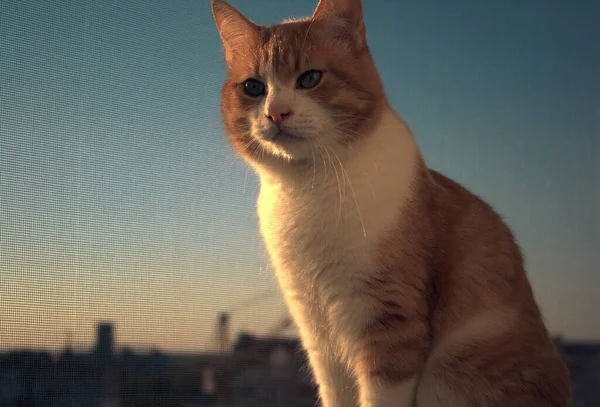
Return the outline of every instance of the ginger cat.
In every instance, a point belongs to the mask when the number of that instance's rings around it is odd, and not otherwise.
[[[224,46],[229,75],[222,89],[222,113],[227,134],[236,150],[257,171],[261,186],[257,206],[262,234],[288,306],[299,329],[325,407],[571,406],[569,375],[549,337],[525,273],[521,253],[508,227],[490,206],[458,184],[426,166],[410,130],[389,105],[367,44],[360,0],[321,0],[311,17],[270,26],[255,25],[223,0],[212,0],[213,15]]]

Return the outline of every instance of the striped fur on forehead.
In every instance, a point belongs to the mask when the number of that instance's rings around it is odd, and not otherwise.
[[[233,63],[228,66],[230,77],[237,82],[251,76],[264,79],[269,73],[275,74],[279,81],[286,81],[294,75],[299,74],[302,68],[311,64],[311,54],[317,50],[315,46],[319,41],[315,38],[310,21],[297,20],[270,26],[258,26],[256,42],[250,47],[240,49],[234,54]]]
[[[310,21],[293,21],[274,26],[266,27],[261,30],[259,38],[259,71],[265,75],[271,72],[280,82],[287,83],[296,79],[303,69],[315,68],[310,66],[313,59],[310,54],[316,51],[316,39],[311,33],[311,25]]]

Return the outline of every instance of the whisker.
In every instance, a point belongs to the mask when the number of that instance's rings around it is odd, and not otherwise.
[[[324,148],[325,153],[326,153],[334,171],[338,187],[339,199],[339,204],[338,217],[336,223],[336,228],[337,226],[341,220],[342,214],[342,201],[343,199],[342,188],[337,170],[335,167],[335,164],[332,159],[328,149]],[[345,187],[345,182],[344,185]]]
[[[317,148],[317,152],[321,158],[323,162],[324,170],[324,176],[326,180],[328,177],[329,170],[324,156],[321,150],[322,150],[321,148]]]
[[[363,233],[363,235],[365,238],[367,237],[366,230],[361,212],[355,191],[351,182],[350,178],[341,161],[339,157],[339,155],[334,152],[333,153],[334,155],[338,161],[340,165],[340,167],[343,173],[348,181],[350,187],[355,203],[361,224]]]
[[[315,152],[317,148],[317,145],[315,141],[312,141],[311,146],[312,163],[313,167],[313,176],[311,185],[311,189],[314,189],[315,180],[316,176],[316,161]]]
[[[340,128],[336,126],[335,128],[337,133],[342,136],[343,139],[345,135],[346,136],[354,137],[358,138],[363,136],[363,134],[354,130],[349,129],[345,128]]]

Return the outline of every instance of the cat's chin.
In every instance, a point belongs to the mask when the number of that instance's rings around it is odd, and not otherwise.
[[[305,137],[292,134],[292,133],[281,130],[268,139],[262,139],[261,142],[267,151],[271,151],[275,157],[283,158],[287,161],[299,162],[304,161],[312,156],[311,151],[311,140]]]

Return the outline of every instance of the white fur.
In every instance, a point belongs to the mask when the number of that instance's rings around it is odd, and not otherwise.
[[[415,387],[417,380],[416,376],[401,383],[390,386],[383,386],[377,383],[371,382],[365,385],[363,388],[367,389],[361,398],[361,407],[412,407],[413,403]],[[430,407],[425,405],[423,406]]]
[[[318,381],[325,390],[323,403],[327,407],[347,407],[352,405],[343,394],[355,385],[346,371],[352,370],[353,348],[365,325],[374,316],[372,300],[361,295],[363,283],[376,269],[374,258],[377,246],[393,226],[398,225],[404,203],[409,196],[411,183],[416,169],[417,148],[410,133],[402,121],[390,110],[386,110],[374,132],[357,141],[355,146],[321,147],[316,148],[323,161],[316,159],[311,166],[290,166],[287,170],[271,167],[272,163],[255,163],[261,180],[261,189],[258,203],[261,231],[289,308],[298,326]],[[398,389],[380,389],[360,382],[363,400],[382,400],[389,394],[403,393]],[[369,401],[368,406],[379,407],[389,405]]]

